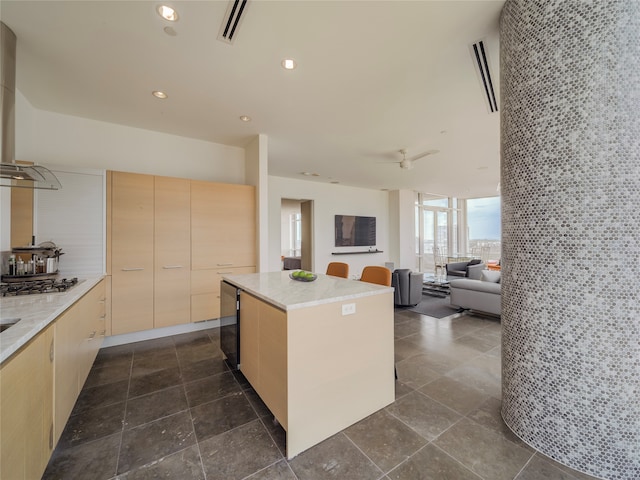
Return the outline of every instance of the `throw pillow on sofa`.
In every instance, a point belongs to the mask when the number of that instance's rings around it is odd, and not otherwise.
[[[483,270],[481,274],[481,280],[484,281],[495,283],[500,283],[501,277],[501,272],[499,271]]]

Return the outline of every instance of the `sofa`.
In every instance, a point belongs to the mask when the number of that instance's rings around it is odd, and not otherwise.
[[[457,279],[449,281],[450,293],[450,304],[461,309],[468,309],[500,316],[501,314],[501,271],[496,271],[482,270],[480,273],[480,279],[464,278]]]
[[[417,272],[413,272],[409,269],[395,269],[392,274],[392,285],[394,288],[394,304],[397,306],[416,306],[422,299],[422,292],[424,277],[422,273]]]
[[[481,272],[487,267],[480,259],[475,259],[470,261],[447,263],[445,267],[446,269],[447,277],[454,276],[458,276],[467,278],[480,279]]]

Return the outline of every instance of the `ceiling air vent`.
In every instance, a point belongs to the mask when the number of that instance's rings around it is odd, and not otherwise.
[[[217,38],[221,41],[230,44],[232,44],[237,34],[237,30],[243,17],[249,0],[230,0],[224,17],[222,23],[219,34]]]
[[[489,67],[488,54],[485,48],[485,44],[482,40],[471,45],[471,53],[474,61],[474,65],[480,81],[482,89],[485,95],[485,99],[489,113],[497,112],[498,108],[491,75]]]

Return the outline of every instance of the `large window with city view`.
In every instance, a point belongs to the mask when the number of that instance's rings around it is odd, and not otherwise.
[[[436,272],[438,265],[442,266],[446,263],[469,258],[479,258],[486,262],[490,260],[500,260],[501,249],[500,197],[466,199],[448,198],[418,193],[416,197],[416,268],[422,272]]]
[[[471,253],[481,256],[482,260],[486,262],[489,260],[499,260],[501,255],[501,227],[500,204],[500,197],[489,197],[485,198],[466,199],[467,236],[469,249]]]

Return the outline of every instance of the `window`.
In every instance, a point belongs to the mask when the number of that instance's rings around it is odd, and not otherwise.
[[[483,261],[494,260],[499,260],[501,255],[501,206],[500,197],[487,197],[487,198],[466,199],[467,235],[470,252],[481,257]]]
[[[434,271],[435,265],[434,251],[445,257],[465,256],[478,256],[484,261],[501,259],[500,197],[469,199],[445,198],[419,193],[416,196],[416,210],[415,214],[416,230],[416,268],[422,272]]]
[[[416,205],[417,258],[417,269],[422,272],[434,270],[435,261],[434,253],[437,249],[442,256],[458,252],[460,232],[458,227],[459,223],[460,213],[457,200],[452,198],[435,197],[425,194],[418,194]]]
[[[301,213],[291,213],[290,216],[290,236],[289,241],[290,251],[290,255],[295,256],[301,255]]]

